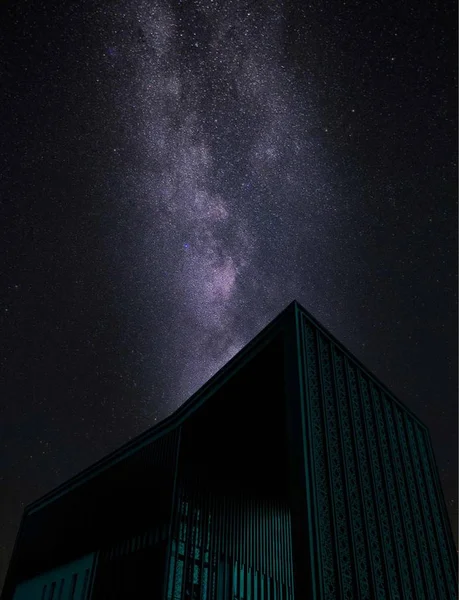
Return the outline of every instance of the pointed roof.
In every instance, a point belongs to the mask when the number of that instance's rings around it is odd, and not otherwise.
[[[63,495],[78,487],[113,465],[136,452],[150,443],[175,429],[181,424],[200,406],[231,378],[270,342],[278,334],[288,326],[293,327],[299,332],[300,317],[305,318],[330,341],[349,359],[357,366],[365,372],[367,376],[420,425],[428,432],[427,428],[412,411],[396,398],[384,384],[375,376],[331,334],[305,309],[295,299],[272,321],[185,402],[175,411],[159,423],[153,426],[96,462],[32,503],[27,506],[24,511],[24,516],[34,513]]]

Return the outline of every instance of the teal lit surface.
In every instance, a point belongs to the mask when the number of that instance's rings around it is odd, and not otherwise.
[[[34,599],[47,600],[87,600],[90,596],[90,589],[91,577],[94,563],[95,555],[91,554],[65,565],[47,572],[18,585],[14,595],[14,600],[30,600]]]
[[[72,576],[79,573],[73,597],[95,600],[137,598],[147,591],[150,597],[166,600],[284,600],[303,599],[454,600],[457,587],[457,558],[428,430],[422,422],[296,302],[288,308],[171,417],[27,508],[1,600],[70,598]]]

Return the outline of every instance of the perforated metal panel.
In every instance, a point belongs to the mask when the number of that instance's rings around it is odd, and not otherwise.
[[[449,600],[457,597],[457,562],[428,433],[424,425],[350,356],[302,313],[299,332],[305,425],[304,436],[311,466],[312,510],[316,516],[313,536],[319,560],[320,598],[327,600],[359,598],[397,599],[430,598]]]

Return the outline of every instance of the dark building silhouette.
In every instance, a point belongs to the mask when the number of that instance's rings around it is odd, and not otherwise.
[[[1,600],[123,599],[140,598],[228,600],[347,599],[455,599],[457,584],[457,555],[427,427],[295,301],[174,414],[25,509]]]

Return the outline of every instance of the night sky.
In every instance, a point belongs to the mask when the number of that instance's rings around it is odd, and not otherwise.
[[[23,507],[171,413],[295,298],[428,424],[457,544],[457,152],[456,3],[452,1],[386,0],[322,1],[171,0],[43,2],[3,2],[0,17],[0,581],[1,587]]]

